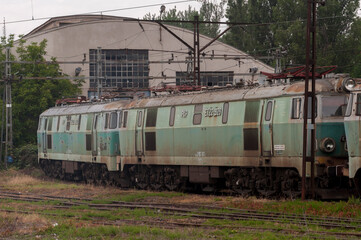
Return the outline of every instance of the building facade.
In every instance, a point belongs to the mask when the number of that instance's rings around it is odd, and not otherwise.
[[[142,21],[111,16],[97,15],[76,15],[52,18],[23,37],[27,43],[38,42],[47,39],[47,58],[55,57],[60,64],[62,71],[72,79],[83,78],[85,82],[82,87],[82,94],[92,98],[97,95],[98,91],[111,92],[138,91],[161,88],[165,86],[188,86],[196,83],[194,72],[194,58],[192,51],[194,44],[194,33],[188,30],[168,25],[162,26],[156,22]],[[239,82],[253,82],[258,80],[260,71],[273,72],[273,68],[235,48],[216,40],[201,52],[199,63],[200,79],[199,83],[203,86],[225,86],[229,84],[233,85]],[[201,49],[213,39],[200,34],[199,45]]]

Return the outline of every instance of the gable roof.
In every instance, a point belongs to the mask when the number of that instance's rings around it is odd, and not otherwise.
[[[103,20],[122,20],[125,18],[121,17],[106,15],[93,15],[89,14],[87,15],[76,15],[62,16],[50,18],[49,20],[37,27],[30,32],[25,35],[24,37],[25,37],[41,32],[48,30],[53,29],[67,25],[80,23],[85,22],[89,22]]]

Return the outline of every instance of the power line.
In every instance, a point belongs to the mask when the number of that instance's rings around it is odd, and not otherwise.
[[[145,8],[154,7],[163,5],[167,5],[181,3],[190,2],[194,2],[197,0],[183,0],[181,1],[175,1],[171,2],[163,3],[152,4],[139,6],[122,8],[114,9],[99,11],[89,12],[85,13],[75,14],[73,15],[77,15],[96,14],[101,14],[111,12],[121,11],[138,9]],[[49,19],[55,17],[53,16],[51,17],[43,17],[39,18],[25,19],[12,21],[6,22],[6,24],[10,24],[26,22],[33,21],[44,20]]]

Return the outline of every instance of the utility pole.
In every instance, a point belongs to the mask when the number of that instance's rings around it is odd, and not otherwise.
[[[97,49],[97,99],[100,99],[101,95],[101,91],[102,77],[102,49],[103,48],[99,47]]]
[[[5,126],[5,144],[4,165],[6,169],[7,167],[7,161],[8,155],[11,151],[13,147],[13,141],[12,120],[12,109],[11,88],[11,73],[10,52],[10,47],[7,47],[6,50],[5,74],[5,104],[6,109]]]
[[[194,58],[193,62],[194,70],[193,74],[194,76],[194,84],[195,86],[199,86],[201,85],[200,74],[200,48],[199,25],[199,16],[197,15],[195,16],[194,17],[194,45],[193,50]]]
[[[276,62],[275,73],[280,73],[282,72],[281,61],[281,49],[279,48],[277,48],[275,52],[275,58]]]
[[[315,135],[315,130],[316,126],[315,121],[315,111],[316,107],[315,96],[315,81],[316,59],[316,24],[317,0],[307,0],[307,6],[308,9],[307,14],[307,20],[306,43],[306,56],[305,79],[304,107],[304,111],[303,138],[303,149],[302,172],[302,200],[305,200],[306,196],[306,172],[307,162],[311,163],[310,164],[310,188],[312,197],[313,199],[315,194],[314,177],[315,147],[316,142]],[[311,123],[309,123],[308,117],[309,97],[311,100]],[[310,72],[311,74],[311,91],[309,91],[309,82]],[[310,130],[310,140],[310,144],[308,140],[308,131]],[[324,5],[326,1],[320,1],[321,4]],[[308,154],[308,149],[310,150],[310,154]],[[311,48],[311,40],[312,42],[312,51]]]

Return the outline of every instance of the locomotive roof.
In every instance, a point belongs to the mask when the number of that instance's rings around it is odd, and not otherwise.
[[[48,109],[41,114],[40,116],[68,115],[77,114],[83,114],[93,112],[100,112],[109,111],[109,109],[114,110],[122,109],[125,106],[129,103],[129,100],[119,100],[121,101],[111,102],[94,103],[84,104],[78,104],[62,106],[59,106]]]
[[[195,104],[218,102],[228,102],[240,100],[255,99],[272,98],[290,95],[303,95],[304,93],[305,84],[304,81],[298,82],[292,84],[275,86],[261,86],[253,88],[244,88],[240,89],[234,88],[200,92],[187,94],[172,95],[168,95],[160,97],[140,99],[129,103],[128,108],[141,108],[145,107],[168,106]],[[333,78],[331,79],[318,79],[316,82],[316,93],[325,92],[335,92],[340,80]],[[311,89],[311,80],[308,88]]]
[[[98,103],[61,106],[51,108],[42,113],[41,116],[67,115],[76,114],[83,114],[91,112],[98,112],[113,111],[121,109],[152,107],[163,106],[169,106],[195,104],[218,102],[228,102],[240,100],[253,99],[273,98],[282,96],[303,95],[305,86],[304,81],[286,85],[272,86],[261,86],[253,88],[244,88],[240,89],[234,88],[209,91],[196,92],[183,94],[174,94],[156,97],[147,98],[135,100],[121,100],[108,103]],[[316,82],[316,93],[325,92],[335,92],[341,81],[337,78],[333,78],[331,79],[318,79]],[[309,88],[311,90],[311,82]]]

